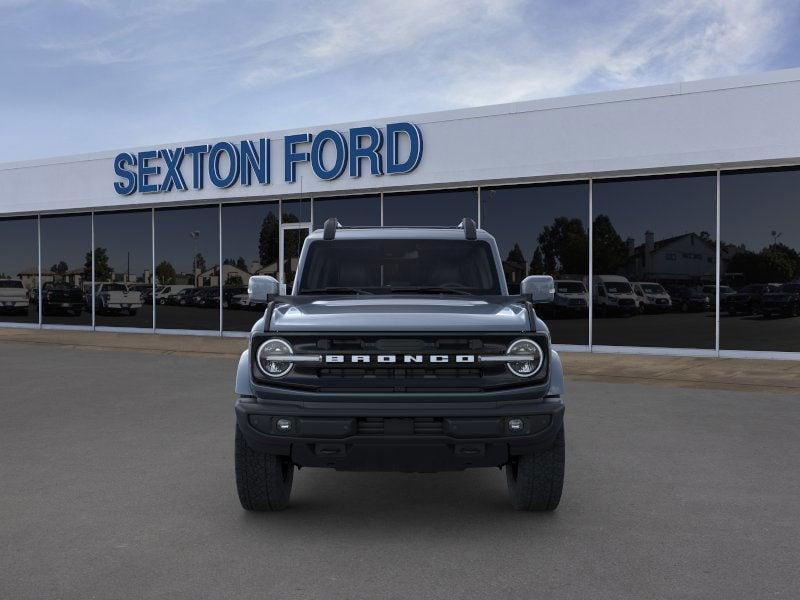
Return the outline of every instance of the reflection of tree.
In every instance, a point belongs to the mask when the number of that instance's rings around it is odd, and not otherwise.
[[[106,248],[98,247],[95,250],[95,281],[112,281],[114,270],[109,265],[109,258]],[[91,252],[86,252],[85,259],[83,277],[83,281],[91,281],[92,273],[92,256]]]
[[[593,221],[593,269],[595,273],[606,273],[611,274],[619,272],[627,262],[628,256],[628,250],[626,244],[616,231],[608,215],[598,215]]]
[[[163,261],[158,265],[156,267],[155,272],[158,283],[162,285],[174,284],[176,276],[176,270],[168,261]]]
[[[800,253],[782,243],[774,243],[757,253],[745,250],[737,252],[729,261],[727,267],[727,273],[741,273],[745,283],[763,283],[792,281],[800,276]]]
[[[206,262],[202,254],[198,252],[195,257],[194,262],[194,268],[202,273],[206,271]]]
[[[557,217],[551,225],[544,227],[538,237],[538,244],[531,263],[531,273],[557,275],[568,273],[573,274],[579,274],[586,273],[588,269],[588,235],[581,220],[577,218]]]
[[[278,257],[278,247],[279,239],[278,222],[276,217],[271,211],[262,222],[259,238],[259,261],[262,266],[266,266],[277,261]]]
[[[62,260],[52,266],[50,269],[52,272],[63,276],[69,269],[69,268],[66,262]]]

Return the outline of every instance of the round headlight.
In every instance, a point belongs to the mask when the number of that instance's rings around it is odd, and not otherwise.
[[[265,375],[276,378],[284,376],[292,369],[293,362],[282,362],[270,359],[269,355],[289,355],[294,354],[291,345],[287,342],[278,338],[273,338],[261,344],[257,351],[256,362],[259,368]]]
[[[544,356],[542,348],[535,341],[528,339],[520,339],[511,343],[506,352],[509,355],[525,355],[527,360],[513,361],[509,361],[507,364],[509,370],[515,375],[519,377],[530,377],[536,374],[541,368],[544,360]]]

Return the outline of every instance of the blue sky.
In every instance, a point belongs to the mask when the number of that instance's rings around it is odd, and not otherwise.
[[[182,0],[173,2],[90,0],[51,2],[0,0],[0,56],[1,162],[321,124],[703,78],[800,66],[800,3],[795,1],[735,0],[590,1],[432,0],[317,2],[229,2]]]

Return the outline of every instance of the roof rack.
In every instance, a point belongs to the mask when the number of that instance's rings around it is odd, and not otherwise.
[[[323,231],[323,240],[334,240],[336,236],[336,229],[345,229],[340,221],[334,217],[330,217],[324,222]],[[457,228],[464,230],[465,239],[470,240],[477,240],[477,228],[473,219],[466,217],[458,224]],[[449,227],[421,226],[422,229],[452,229]],[[350,229],[359,229],[359,227],[354,227]],[[371,230],[372,227],[365,227]]]

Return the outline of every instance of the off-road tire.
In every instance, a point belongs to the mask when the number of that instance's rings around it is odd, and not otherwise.
[[[235,466],[237,490],[241,505],[245,510],[254,511],[267,511],[282,510],[288,506],[292,487],[294,468],[288,457],[259,452],[248,446],[243,435],[237,424],[235,439]]]
[[[556,509],[561,499],[564,477],[565,453],[565,440],[563,424],[551,447],[547,449],[518,457],[508,464],[505,469],[511,502],[516,510],[527,511],[551,511]]]

